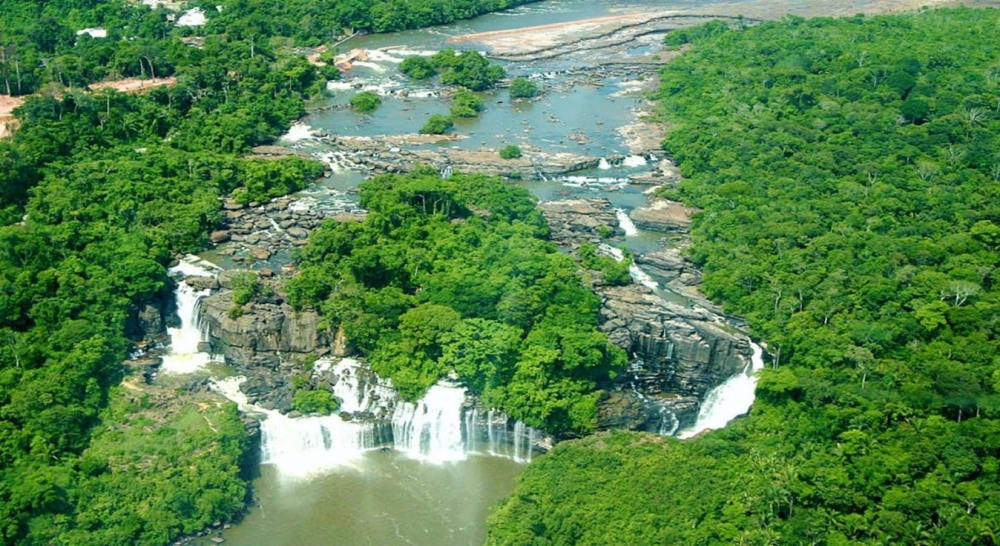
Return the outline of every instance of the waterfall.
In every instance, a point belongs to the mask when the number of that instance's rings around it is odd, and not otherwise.
[[[604,170],[609,169],[612,167],[610,163],[603,157],[599,159],[598,168]]]
[[[755,389],[757,382],[757,372],[763,368],[763,350],[757,343],[751,343],[753,353],[750,363],[743,370],[709,392],[702,403],[695,424],[691,427],[680,432],[677,436],[682,439],[691,437],[706,430],[722,428],[734,419],[748,412],[755,398]]]
[[[175,292],[177,311],[181,324],[179,328],[167,328],[170,341],[170,352],[162,358],[160,371],[166,373],[187,374],[197,371],[213,360],[212,355],[201,351],[200,346],[208,338],[198,313],[201,299],[209,295],[210,290],[197,290],[180,279]],[[174,277],[200,276],[213,277],[217,274],[210,265],[192,256],[184,258],[175,266],[168,270],[168,274]]]
[[[644,156],[636,155],[631,155],[624,158],[623,165],[627,167],[641,167],[647,165],[647,161]]]
[[[486,417],[486,422],[481,427],[485,428],[487,446],[485,450],[473,449],[469,439],[466,445],[470,452],[484,453],[494,456],[510,458],[517,462],[527,463],[531,461],[535,439],[535,430],[520,421],[515,422],[511,431],[510,420],[504,413],[497,410],[488,410]],[[469,411],[474,415],[473,422],[478,422],[477,410],[473,409]],[[481,429],[470,429],[475,434],[481,434]],[[472,439],[472,444],[477,445],[478,440]]]
[[[279,137],[279,141],[291,143],[311,139],[315,139],[312,127],[306,123],[296,122],[291,125],[287,133]]]
[[[442,167],[439,174],[442,179],[447,179],[451,177],[453,173],[453,169],[451,165],[446,165]]]
[[[340,411],[353,414],[366,412],[378,416],[385,416],[391,413],[392,407],[397,399],[397,394],[392,388],[380,380],[378,376],[353,359],[343,359],[333,368],[338,380],[333,389],[334,396],[341,402]],[[316,370],[322,370],[324,365],[328,365],[329,360],[321,360],[316,363]]]
[[[275,411],[266,411],[267,418],[261,422],[261,464],[274,465],[283,476],[303,477],[358,463],[365,452],[378,448],[381,441],[379,428],[369,423],[346,422],[338,415],[290,418]]]
[[[239,386],[247,378],[241,376],[211,381],[212,389],[238,404],[241,411],[263,415],[261,423],[261,464],[274,465],[282,476],[301,478],[343,467],[347,467],[358,464],[365,452],[379,448],[385,441],[382,427],[372,423],[345,421],[340,415],[316,416],[293,418],[283,415],[278,411],[266,409],[249,403],[245,394],[240,391]]]
[[[424,396],[416,404],[405,402],[398,403],[392,417],[392,428],[395,448],[413,458],[435,463],[464,460],[466,455],[462,431],[462,412],[466,394],[465,389],[440,383],[431,387]]]
[[[616,211],[616,215],[620,226],[624,231],[626,236],[634,236],[638,234],[638,230],[633,222],[624,209],[618,208]]]
[[[680,423],[675,414],[665,408],[661,408],[661,420],[658,432],[659,435],[668,436],[672,436],[677,432]]]
[[[658,283],[654,280],[633,261],[629,268],[630,276],[637,282],[654,290],[659,288]],[[623,250],[604,243],[599,244],[599,250],[611,256],[617,261],[621,261],[625,258]]]
[[[474,453],[510,458],[518,462],[530,462],[535,438],[535,431],[520,421],[513,423],[501,412],[489,411],[483,423],[476,408],[466,408],[466,389],[444,382],[433,385],[417,403],[401,401],[388,383],[354,359],[343,359],[334,366],[331,360],[321,359],[314,365],[314,373],[321,374],[331,369],[338,378],[332,391],[341,404],[339,413],[327,416],[307,416],[294,418],[250,404],[238,387],[246,378],[240,377],[212,381],[213,389],[235,402],[242,411],[261,415],[261,463],[275,466],[284,477],[305,477],[339,468],[357,466],[366,452],[391,447],[411,458],[436,464],[463,460]]]
[[[620,248],[613,247],[605,243],[601,243],[598,248],[603,252],[613,257],[616,261],[621,262],[624,258],[624,253]]]
[[[659,284],[649,275],[633,262],[630,266],[629,269],[630,276],[637,282],[647,287],[655,290],[659,288]]]

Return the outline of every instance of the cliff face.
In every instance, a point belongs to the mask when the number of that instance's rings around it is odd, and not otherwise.
[[[602,298],[600,325],[612,343],[626,350],[630,358],[629,369],[608,385],[601,404],[600,423],[601,428],[624,428],[665,433],[694,424],[700,402],[710,390],[747,366],[752,352],[748,338],[727,325],[728,319],[714,307],[698,298],[696,290],[690,288],[701,279],[693,265],[685,261],[676,248],[650,253],[650,260],[638,255],[635,261],[671,292],[655,290],[638,283],[617,287],[597,285],[595,289]],[[614,208],[606,198],[542,203],[540,206],[553,231],[552,238],[558,244],[572,251],[582,242],[598,242],[602,233],[610,233],[618,227]],[[677,233],[678,225],[671,222],[664,232]],[[649,222],[646,229],[657,223]]]
[[[695,423],[700,403],[710,390],[747,366],[752,353],[748,338],[728,325],[729,319],[698,296],[696,288],[700,276],[692,264],[685,261],[676,247],[686,242],[675,235],[674,247],[637,257],[636,262],[654,277],[662,288],[653,289],[636,282],[619,288],[595,283],[595,289],[601,297],[600,326],[612,342],[627,351],[630,358],[629,368],[604,386],[599,426],[668,433]],[[248,387],[260,401],[277,408],[288,408],[291,385],[275,378],[293,374],[295,365],[309,356],[346,355],[342,341],[319,327],[319,316],[313,311],[296,312],[278,297],[258,298],[234,311],[231,287],[227,280],[231,272],[223,272],[216,287],[222,288],[201,301],[200,316],[208,330],[213,352],[224,355],[227,361],[249,373]],[[616,210],[606,198],[542,203],[541,208],[552,228],[552,239],[566,250],[574,252],[582,242],[600,243],[610,235],[620,237]],[[272,374],[283,367],[289,374]]]
[[[207,325],[213,353],[223,354],[228,362],[238,366],[263,366],[272,367],[297,355],[303,356],[325,353],[331,341],[326,333],[318,330],[319,318],[315,311],[304,311],[298,312],[279,300],[271,302],[255,301],[242,306],[242,314],[230,316],[230,311],[234,306],[231,290],[223,290],[206,297],[201,303],[200,314],[202,322]]]

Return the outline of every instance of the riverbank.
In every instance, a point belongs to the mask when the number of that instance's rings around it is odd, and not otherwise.
[[[788,0],[764,0],[759,2],[719,4],[666,10],[643,10],[629,13],[585,19],[576,21],[466,34],[452,37],[449,42],[457,45],[474,44],[486,47],[492,56],[507,60],[529,61],[566,55],[586,49],[601,49],[619,45],[647,35],[661,35],[669,31],[699,24],[712,19],[736,19],[748,23],[764,20],[778,19],[786,15],[805,17],[827,16],[838,17],[861,13],[872,15],[910,12],[922,9],[962,5],[979,6],[994,6],[1000,3],[994,0],[837,0],[826,2],[792,2]]]

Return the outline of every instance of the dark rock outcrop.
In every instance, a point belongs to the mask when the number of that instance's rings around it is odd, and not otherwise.
[[[710,390],[747,366],[752,353],[747,336],[730,327],[727,318],[716,309],[688,296],[687,291],[673,295],[685,304],[665,300],[658,292],[640,284],[635,283],[622,287],[595,286],[602,299],[600,326],[611,342],[625,350],[630,358],[629,368],[606,387],[607,392],[601,403],[599,425],[603,428],[624,428],[664,433],[691,425],[696,420],[699,403]],[[583,241],[600,242],[601,231],[608,233],[607,226],[617,226],[615,211],[608,199],[588,199],[544,203],[540,205],[552,229],[552,238],[557,244],[573,250]],[[701,279],[697,269],[680,254],[677,246],[636,257],[636,263],[645,268],[665,286],[686,282],[696,284]],[[665,225],[685,216],[666,201],[649,208],[658,215],[656,222]],[[687,223],[677,222],[669,229],[686,229]]]
[[[551,228],[551,238],[557,245],[574,248],[585,242],[598,244],[609,234],[624,234],[618,226],[618,219],[610,201],[605,198],[594,198],[544,202],[538,204]]]
[[[284,303],[266,303],[255,301],[242,306],[241,313],[229,314],[234,304],[231,290],[223,290],[202,300],[200,311],[202,321],[207,324],[213,352],[223,354],[229,362],[238,366],[252,366],[259,365],[272,366],[298,355],[317,354],[330,345],[329,335],[318,329],[319,317],[315,311],[296,311]],[[220,283],[225,287],[224,276],[220,274]]]

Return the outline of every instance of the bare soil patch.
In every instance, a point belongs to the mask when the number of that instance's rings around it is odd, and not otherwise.
[[[113,89],[122,92],[130,93],[135,92],[142,92],[155,87],[176,85],[177,80],[174,76],[166,78],[157,78],[145,79],[131,78],[120,80],[99,82],[90,84],[89,88],[93,91],[104,89]]]

